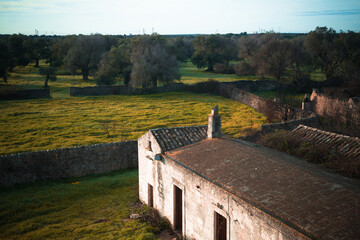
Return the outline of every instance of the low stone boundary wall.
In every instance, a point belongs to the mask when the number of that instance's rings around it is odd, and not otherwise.
[[[314,115],[313,113],[304,111],[278,102],[274,102],[270,100],[267,100],[254,94],[253,94],[241,89],[239,89],[234,85],[219,83],[219,95],[242,103],[251,107],[262,113],[268,117],[271,115],[276,118],[282,120],[287,120],[285,121],[296,119],[301,119],[310,117]]]
[[[120,142],[85,146],[45,151],[30,152],[15,154],[0,156],[0,186],[11,186],[18,183],[23,183],[58,179],[68,177],[74,177],[83,176],[89,174],[98,174],[118,170],[132,168],[136,168],[138,164],[137,141],[130,141],[126,142]]]
[[[349,125],[360,126],[360,98],[355,98],[343,99],[337,98],[321,93],[318,89],[314,89],[312,93],[310,98],[312,110],[318,114],[318,115],[333,119],[344,124]]]
[[[262,135],[271,133],[277,130],[292,130],[296,128],[300,125],[305,125],[317,128],[320,127],[320,123],[319,118],[317,115],[306,118],[292,120],[284,122],[274,123],[273,123],[261,125],[261,130],[252,135],[247,136],[240,138],[247,141],[255,141]]]
[[[50,93],[50,89],[48,88],[44,89],[13,89],[1,91],[0,96],[0,100],[9,100],[28,99],[32,99],[47,98],[51,98]]]
[[[277,123],[267,124],[261,125],[261,131],[260,129],[261,134],[265,134],[273,132],[276,130],[292,130],[299,126],[301,124],[313,127],[319,127],[320,125],[319,117],[317,116],[312,116],[312,117],[300,119],[290,120],[291,121]]]
[[[268,91],[281,89],[282,87],[289,88],[294,88],[294,86],[290,84],[283,84],[276,81],[270,80],[260,80],[256,81],[248,80],[241,80],[243,81],[223,82],[222,84],[235,86],[235,87],[249,92]]]
[[[182,83],[171,83],[161,87],[157,87],[141,89],[136,89],[129,87],[121,85],[119,86],[105,86],[83,87],[70,87],[70,96],[88,96],[109,95],[122,95],[143,94],[160,93],[165,92],[178,91],[182,91],[187,90],[187,85],[186,85]]]

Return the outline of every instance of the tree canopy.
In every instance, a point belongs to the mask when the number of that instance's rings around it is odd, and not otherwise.
[[[132,52],[131,57],[132,68],[130,84],[134,87],[139,87],[137,86],[147,87],[151,86],[156,87],[158,83],[166,84],[180,78],[179,68],[179,64],[175,55],[170,53],[166,39],[158,34],[153,34],[151,35],[145,35],[134,38],[131,43]]]

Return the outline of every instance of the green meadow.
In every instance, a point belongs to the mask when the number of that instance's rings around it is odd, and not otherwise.
[[[257,80],[259,79],[255,76],[238,76],[234,74],[217,74],[210,72],[205,71],[205,69],[199,69],[195,66],[194,66],[190,60],[185,61],[187,62],[182,63],[180,70],[180,72],[182,76],[180,81],[183,83],[188,84],[194,84],[200,82],[209,81],[207,80],[212,79],[221,82],[228,82],[244,80]]]
[[[6,101],[0,101],[0,119],[2,126],[0,133],[0,154],[7,154],[20,152],[53,149],[101,143],[131,140],[135,140],[150,129],[157,128],[207,124],[207,116],[213,106],[219,105],[222,117],[223,131],[226,135],[233,137],[239,137],[250,131],[257,129],[266,122],[266,118],[248,106],[217,96],[206,94],[172,92],[159,94],[124,96],[74,97],[63,99],[49,99]]]
[[[0,189],[0,239],[112,239],[129,240],[156,239],[155,234],[160,231],[159,227],[143,219],[129,219],[130,214],[135,213],[142,215],[148,211],[148,207],[139,205],[137,192],[138,184],[138,175],[137,170],[128,170],[104,175],[67,179],[59,181],[50,181],[45,183],[25,184],[10,188]]]

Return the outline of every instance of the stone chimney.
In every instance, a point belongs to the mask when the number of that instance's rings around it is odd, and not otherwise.
[[[309,94],[305,94],[305,96],[302,102],[302,110],[307,111],[312,111],[312,102],[311,102]]]
[[[210,139],[219,137],[222,135],[221,130],[221,117],[219,114],[218,105],[217,105],[211,110],[211,114],[209,114],[208,125],[207,138]]]

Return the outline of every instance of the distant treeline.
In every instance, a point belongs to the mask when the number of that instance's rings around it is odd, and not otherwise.
[[[40,59],[45,60],[52,69],[60,68],[74,74],[80,71],[85,81],[89,75],[94,76],[97,85],[111,85],[120,80],[126,85],[130,84],[134,87],[151,87],[171,82],[181,77],[179,71],[180,62],[190,59],[198,68],[217,73],[224,73],[242,75],[255,75],[261,78],[270,76],[280,82],[291,79],[294,84],[302,87],[307,85],[310,80],[310,74],[315,71],[319,71],[325,74],[328,84],[338,86],[342,85],[359,92],[360,72],[360,34],[351,31],[336,33],[333,29],[325,27],[317,27],[314,31],[304,34],[283,34],[271,32],[258,34],[247,34],[246,32],[238,34],[184,35],[160,35],[156,34],[148,35],[103,35],[99,34],[87,35],[53,36],[27,36],[19,34],[0,36],[0,76],[6,83],[9,73],[17,66],[25,66],[33,61],[38,68]]]

